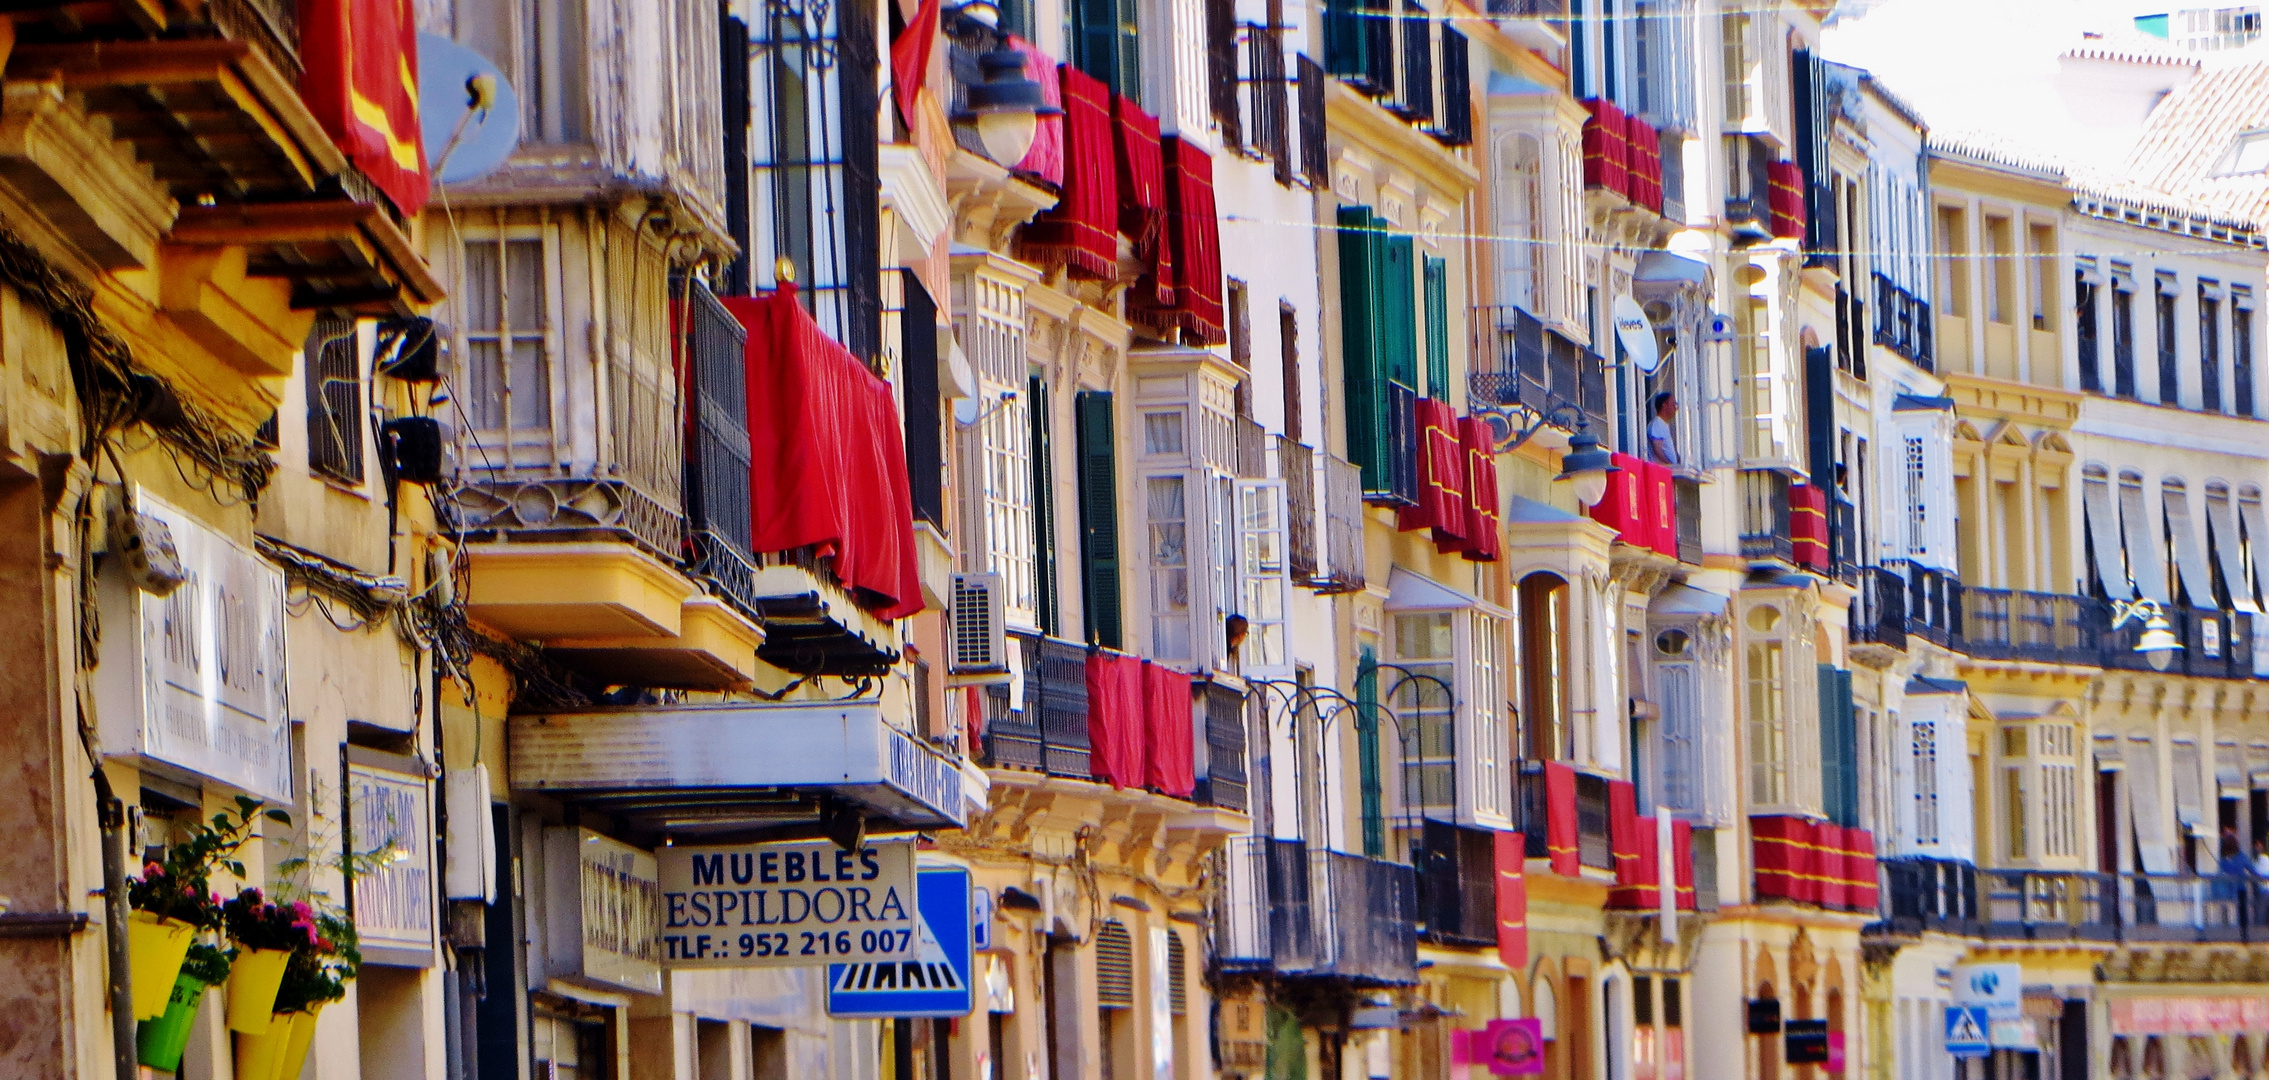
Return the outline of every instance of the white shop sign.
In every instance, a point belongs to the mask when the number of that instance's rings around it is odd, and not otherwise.
[[[551,827],[544,830],[546,906],[541,922],[548,944],[549,975],[605,988],[660,994],[663,983],[659,953],[660,889],[654,855],[584,828]]]
[[[131,757],[225,783],[276,803],[290,804],[295,793],[286,707],[285,582],[282,571],[218,531],[143,491],[135,492],[134,508],[166,525],[188,579],[162,600],[138,588],[114,561],[104,566],[98,588],[105,631],[97,694],[101,745],[105,755]]]
[[[359,868],[353,882],[353,918],[365,960],[372,963],[424,967],[434,963],[434,886],[431,838],[432,797],[421,761],[353,746],[347,750],[348,842],[357,854],[384,852],[372,865]]]
[[[856,853],[825,839],[714,847],[668,847],[658,852],[663,914],[660,944],[663,965],[673,969],[816,966],[837,963],[910,960],[917,956],[913,841],[866,842]]]

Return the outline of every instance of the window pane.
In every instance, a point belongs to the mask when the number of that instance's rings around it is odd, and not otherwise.
[[[511,421],[514,428],[534,428],[549,427],[551,404],[547,366],[541,340],[517,340],[513,343],[510,374]]]
[[[499,326],[501,309],[498,267],[499,254],[494,244],[486,241],[476,241],[465,248],[465,279],[460,285],[459,301],[463,306],[467,323],[466,330],[472,333],[493,333]]]
[[[503,426],[504,386],[505,374],[502,369],[501,346],[495,340],[468,342],[467,385],[462,391],[464,408],[472,426],[481,429],[495,429]]]

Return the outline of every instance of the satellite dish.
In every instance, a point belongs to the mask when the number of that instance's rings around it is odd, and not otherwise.
[[[479,180],[503,165],[518,145],[520,116],[517,94],[497,65],[479,52],[444,37],[422,31],[418,36],[419,83],[422,133],[433,178],[443,183],[463,183]]]
[[[1660,349],[1651,323],[1644,311],[1628,294],[1616,296],[1611,309],[1615,332],[1626,353],[1643,374],[1651,376],[1659,369],[1661,361]]]

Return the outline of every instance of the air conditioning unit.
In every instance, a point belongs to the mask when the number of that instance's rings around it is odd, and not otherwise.
[[[1002,582],[999,574],[954,574],[950,603],[949,677],[962,684],[1005,682],[1010,678],[1002,608]]]

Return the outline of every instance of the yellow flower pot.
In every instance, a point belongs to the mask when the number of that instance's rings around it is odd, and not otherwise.
[[[295,1025],[293,1021],[299,1014],[273,1014],[261,1033],[254,1034],[238,1033],[234,1038],[236,1056],[236,1080],[278,1080],[283,1076],[282,1067],[289,1053]]]
[[[134,910],[129,919],[129,959],[134,1018],[138,1020],[161,1017],[165,1013],[174,985],[194,936],[194,929],[191,925]]]
[[[271,1012],[291,953],[287,950],[245,949],[235,960],[228,983],[228,1024],[233,1031],[249,1035],[265,1034],[271,1026]]]
[[[299,1013],[291,1014],[290,1036],[274,1080],[296,1080],[300,1076],[310,1051],[316,1033],[318,1006]]]

